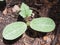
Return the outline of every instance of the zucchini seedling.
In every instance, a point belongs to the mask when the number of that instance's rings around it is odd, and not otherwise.
[[[29,6],[23,3],[22,2],[21,8],[19,9],[21,9],[19,13],[25,20],[27,22],[25,23],[21,21],[19,22],[15,22],[10,24],[5,27],[2,34],[4,39],[11,40],[13,40],[17,38],[23,34],[23,32],[24,34],[27,29],[28,24],[26,23],[29,23],[29,26],[36,31],[43,32],[50,32],[54,30],[55,28],[55,23],[51,18],[47,17],[45,17],[35,18],[30,21],[29,22],[28,17],[30,17],[32,13],[32,11],[29,7]]]

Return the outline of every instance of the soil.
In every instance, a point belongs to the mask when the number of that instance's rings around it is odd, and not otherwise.
[[[1,6],[0,6],[0,45],[60,45],[60,3],[59,2],[60,2],[60,0],[6,0],[6,2],[4,1],[4,3],[3,4],[0,4]],[[16,5],[20,6],[23,1],[25,3],[30,6],[30,7],[33,10],[33,13],[35,14],[34,18],[37,18],[37,17],[49,17],[52,18],[55,22],[56,23],[56,27],[55,30],[51,32],[48,32],[49,33],[37,32],[31,29],[29,26],[26,32],[20,37],[15,40],[12,40],[13,41],[6,40],[2,37],[2,31],[3,31],[3,29],[5,28],[5,26],[13,22],[16,22],[16,21],[24,21],[25,22],[24,19],[21,16],[19,16],[18,12],[14,12],[12,10],[13,7]],[[2,2],[1,2],[2,3]],[[5,12],[4,11],[5,11]],[[4,13],[3,13],[4,12]]]

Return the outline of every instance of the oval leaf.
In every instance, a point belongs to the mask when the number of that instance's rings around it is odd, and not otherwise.
[[[16,22],[12,23],[6,26],[3,31],[3,35],[4,39],[9,40],[13,40],[17,38],[23,34],[26,30],[27,29],[27,25],[23,22]]]
[[[40,17],[42,18],[37,18],[32,20],[30,24],[30,27],[35,30],[37,31],[46,32],[50,32],[54,30],[55,29],[55,25],[54,21],[50,18],[46,17]]]

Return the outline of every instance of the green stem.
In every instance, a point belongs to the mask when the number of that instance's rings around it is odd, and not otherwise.
[[[29,17],[26,17],[25,19],[27,26],[31,26],[30,25]]]

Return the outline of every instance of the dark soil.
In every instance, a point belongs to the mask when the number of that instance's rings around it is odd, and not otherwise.
[[[0,45],[60,45],[60,0],[6,0],[6,2],[1,6],[0,7]],[[20,37],[15,40],[10,41],[3,39],[2,34],[2,32],[5,26],[13,22],[20,21],[24,21],[25,22],[23,18],[20,16],[19,16],[18,12],[14,12],[16,13],[12,12],[11,8],[12,9],[14,5],[16,5],[20,6],[22,2],[23,2],[30,6],[30,8],[34,11],[32,12],[36,15],[33,17],[37,18],[38,17],[42,17],[40,16],[44,17],[48,17],[52,18],[55,22],[56,23],[56,27],[54,31],[52,32],[45,33],[41,32],[37,32],[33,30],[32,32],[32,30],[29,26],[27,30],[21,37]],[[8,12],[5,16],[3,13],[4,9],[6,9],[6,7]]]

